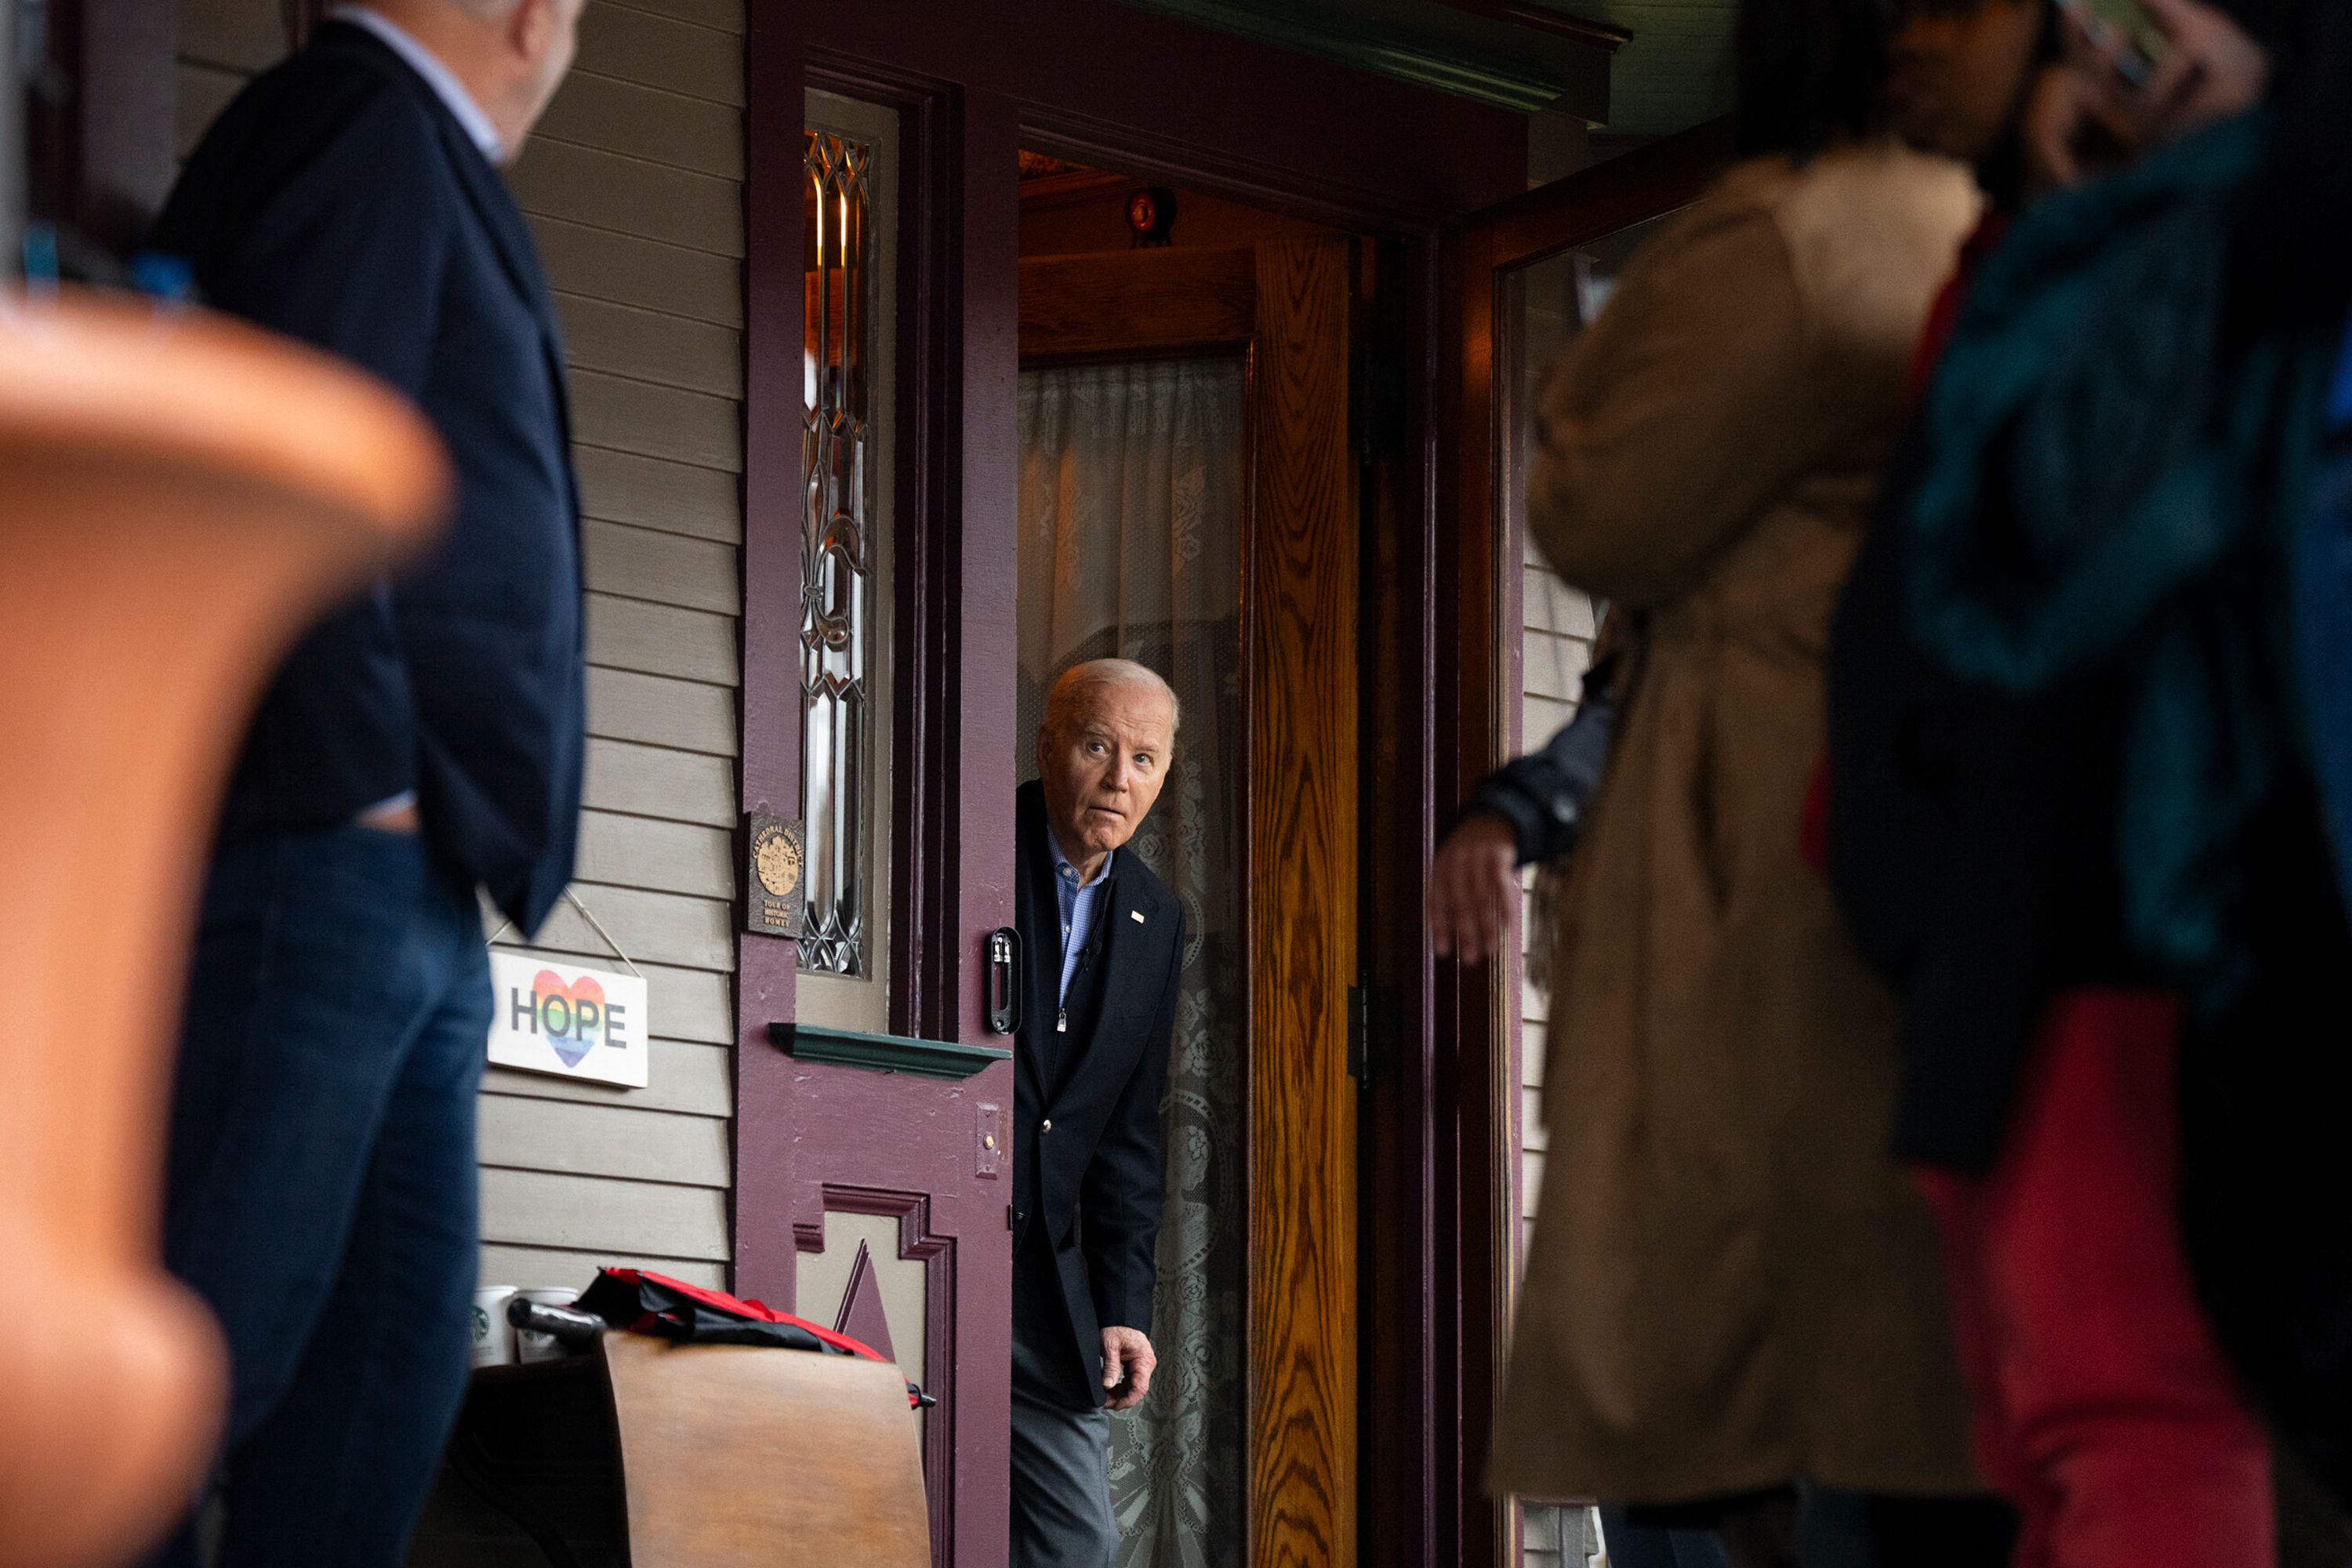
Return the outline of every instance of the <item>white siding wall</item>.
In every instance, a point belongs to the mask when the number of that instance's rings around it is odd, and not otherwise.
[[[1520,695],[1522,750],[1538,749],[1573,716],[1582,675],[1590,662],[1595,627],[1591,602],[1548,570],[1530,548],[1523,570],[1523,671]],[[1520,985],[1521,1202],[1519,1222],[1522,1260],[1537,1206],[1550,1131],[1544,1123],[1541,1089],[1546,1038],[1547,997],[1532,985]],[[1522,1562],[1526,1568],[1585,1568],[1588,1510],[1529,1504],[1526,1507]],[[1523,895],[1522,942],[1532,924],[1531,901]],[[1523,886],[1532,888],[1532,870],[1523,878]]]
[[[578,66],[509,179],[540,243],[568,339],[577,460],[583,489],[591,734],[577,893],[648,977],[654,1029],[650,1089],[627,1091],[493,1068],[484,1088],[480,1139],[486,1282],[583,1284],[597,1261],[643,1260],[684,1278],[719,1284],[726,1274],[734,1017],[732,918],[741,513],[742,0],[589,0]],[[281,55],[278,0],[183,0],[179,120],[183,153],[247,77]],[[593,929],[564,904],[538,936],[543,951],[618,965]]]
[[[1530,552],[1524,571],[1522,749],[1529,752],[1542,745],[1573,717],[1582,676],[1590,663],[1595,628],[1591,603],[1544,567]],[[1547,998],[1533,984],[1521,984],[1521,1099],[1522,1248],[1541,1184],[1547,1137],[1540,1095],[1546,1037]],[[1532,868],[1523,876],[1522,948],[1532,925]]]

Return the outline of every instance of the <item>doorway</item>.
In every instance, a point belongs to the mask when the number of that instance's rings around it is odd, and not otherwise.
[[[1356,1100],[1344,1046],[1348,984],[1355,977],[1357,478],[1346,423],[1359,253],[1350,236],[1302,220],[1024,153],[1019,381],[1019,772],[1027,778],[1045,692],[1063,668],[1095,657],[1136,658],[1171,681],[1182,713],[1168,787],[1132,847],[1183,901],[1188,932],[1164,1124],[1165,1188],[1153,1337],[1161,1363],[1153,1397],[1113,1424],[1112,1489],[1126,1565],[1353,1560],[1356,1480]]]

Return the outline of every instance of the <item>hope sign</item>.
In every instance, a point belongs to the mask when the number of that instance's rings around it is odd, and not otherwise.
[[[493,954],[493,971],[502,1003],[490,1037],[490,1059],[498,1064],[587,1076],[638,1086],[645,1084],[645,1058],[635,1034],[643,1026],[644,981],[625,976],[549,966],[505,954]]]

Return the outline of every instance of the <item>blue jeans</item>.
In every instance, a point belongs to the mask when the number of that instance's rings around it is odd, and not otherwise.
[[[232,1363],[231,1408],[219,1476],[226,1510],[223,1567],[398,1565],[465,1392],[469,1363],[468,1313],[478,1265],[474,1110],[492,1006],[481,921],[472,889],[416,837],[352,826],[319,833],[273,835],[228,846],[214,862],[204,901],[173,1107],[166,1193],[165,1259],[221,1319]],[[155,1560],[171,1568],[193,1568],[197,1557],[193,1522]]]

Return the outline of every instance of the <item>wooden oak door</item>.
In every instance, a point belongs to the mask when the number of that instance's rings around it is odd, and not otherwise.
[[[1348,992],[1356,976],[1358,752],[1357,717],[1358,501],[1348,423],[1355,246],[1341,238],[1031,259],[1021,263],[1021,356],[1024,366],[1214,354],[1245,354],[1249,468],[1240,561],[1245,787],[1245,1038],[1242,1049],[1247,1126],[1245,1560],[1258,1565],[1350,1563],[1357,1558],[1358,1408],[1357,1088],[1348,1072]]]

